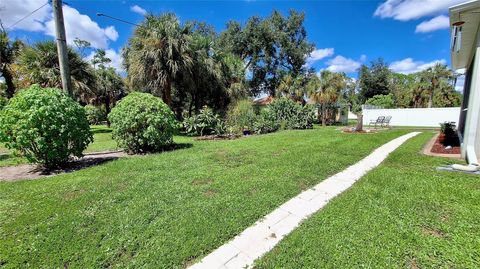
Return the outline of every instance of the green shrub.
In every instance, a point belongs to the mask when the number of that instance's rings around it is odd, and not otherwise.
[[[229,107],[227,114],[227,122],[234,132],[239,133],[245,129],[249,130],[253,130],[257,115],[255,113],[252,102],[249,100],[240,100],[234,104]]]
[[[189,135],[196,136],[211,135],[218,134],[222,134],[226,132],[226,127],[224,122],[219,115],[213,112],[214,111],[206,106],[200,110],[199,114],[185,119],[183,123],[183,128],[184,126],[185,132]]]
[[[89,123],[92,125],[98,124],[104,121],[106,121],[106,118],[107,116],[104,109],[91,105],[87,105],[84,107],[86,114],[87,118]]]
[[[389,95],[376,95],[371,98],[367,100],[365,104],[369,105],[382,107],[385,108],[394,108],[395,106],[393,96],[392,94],[387,94]]]
[[[8,101],[8,99],[4,97],[0,96],[0,111],[7,105]]]
[[[83,108],[60,90],[52,88],[42,88],[37,85],[33,85],[28,89],[23,90],[10,100],[1,113],[0,122],[0,135],[5,142],[7,148],[18,151],[31,162],[40,164],[48,168],[60,166],[66,163],[71,156],[81,157],[83,151],[93,139],[85,113]]]
[[[121,100],[112,110],[108,117],[111,123],[113,137],[121,147],[130,153],[140,153],[157,151],[173,143],[173,135],[177,127],[177,123],[174,114],[166,104],[159,98],[147,93],[133,92]]]
[[[280,127],[280,126],[279,122],[277,122],[274,114],[273,114],[271,109],[267,107],[261,110],[259,115],[257,116],[255,121],[253,125],[253,129],[254,133],[258,134],[262,134],[269,133],[277,131]]]
[[[310,106],[302,106],[299,104],[288,98],[280,98],[273,101],[268,107],[273,115],[276,121],[280,126],[281,129],[302,129],[313,128],[313,122],[315,119],[315,114],[314,109]]]

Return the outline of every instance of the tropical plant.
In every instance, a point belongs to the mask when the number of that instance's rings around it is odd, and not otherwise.
[[[371,98],[367,100],[365,104],[374,106],[378,106],[384,108],[394,108],[395,106],[392,93],[387,95],[376,95]]]
[[[189,25],[182,25],[177,17],[172,13],[167,13],[161,16],[147,15],[144,20],[134,31],[133,35],[129,40],[128,44],[123,53],[125,64],[130,82],[136,87],[160,96],[167,105],[172,106],[172,89],[175,85],[176,78],[184,74],[189,72],[192,65],[192,54],[189,49],[189,45],[191,41]]]
[[[128,95],[120,101],[116,105],[108,116],[111,123],[113,137],[121,147],[130,153],[141,153],[158,151],[173,143],[173,135],[178,126],[173,113],[167,105],[159,98],[147,93],[133,92]]]
[[[6,141],[5,146],[10,149],[18,151],[31,162],[40,164],[48,168],[52,168],[63,165],[73,156],[81,157],[83,151],[93,139],[85,113],[84,109],[61,90],[53,88],[42,88],[36,84],[27,89],[23,90],[13,97],[1,112],[0,121],[0,140]]]
[[[117,73],[113,67],[105,67],[101,66],[99,69],[95,70],[95,73],[97,82],[95,87],[90,90],[87,97],[89,103],[104,107],[106,116],[110,113],[112,106],[126,94],[126,86],[123,81],[123,80]],[[107,118],[107,125],[110,125],[110,123]]]
[[[185,119],[183,124],[185,131],[188,135],[198,136],[209,135],[222,134],[226,132],[226,127],[224,122],[221,117],[217,114],[213,112],[211,108],[205,106],[204,108],[200,110],[199,114],[193,116]]]
[[[12,98],[16,90],[14,79],[14,75],[12,69],[12,65],[14,64],[19,53],[24,46],[23,42],[17,39],[12,42],[9,38],[7,33],[0,21],[0,72],[5,81],[6,87],[6,98]]]
[[[268,107],[266,107],[260,111],[259,115],[255,118],[255,122],[253,124],[253,132],[257,134],[262,134],[269,133],[277,131],[280,127],[280,123],[276,121],[276,116],[272,110]]]
[[[254,124],[256,120],[256,115],[253,107],[252,100],[245,99],[236,102],[236,103],[231,104],[227,112],[227,120],[228,126],[230,126],[235,133],[240,133],[245,130],[252,130]]]
[[[445,83],[453,80],[454,76],[452,71],[445,65],[441,63],[437,63],[433,66],[428,68],[420,73],[421,80],[427,83],[428,97],[428,103],[427,107],[432,108],[433,104],[435,92],[439,89],[442,83]]]
[[[319,76],[313,76],[310,80],[307,86],[309,97],[319,105],[319,116],[321,116],[321,121],[323,126],[325,126],[327,121],[327,111],[330,106],[338,101],[341,97],[342,90],[346,88],[346,76],[342,73],[337,73],[326,70],[321,71]]]
[[[306,77],[302,75],[299,75],[295,77],[292,73],[288,73],[281,79],[277,88],[277,96],[281,96],[290,98],[297,102],[305,103],[304,96],[306,94],[305,89],[305,85]]]
[[[24,48],[19,56],[19,74],[22,79],[22,83],[26,86],[34,84],[38,84],[43,87],[50,87],[61,88],[62,85],[61,80],[57,49],[56,44],[52,41],[43,41],[35,44],[31,47]],[[69,47],[68,50],[68,59],[74,94],[76,98],[85,102],[88,98],[89,92],[95,87],[96,79],[94,72],[89,63],[82,59],[79,54]]]
[[[309,107],[304,107],[299,104],[288,98],[277,98],[270,104],[267,107],[271,112],[276,121],[280,126],[281,129],[307,129],[313,127],[314,115],[314,111]]]

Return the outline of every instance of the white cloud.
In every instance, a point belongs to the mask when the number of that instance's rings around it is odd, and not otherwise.
[[[23,0],[21,1],[5,1],[9,3],[7,4],[3,1],[1,1],[0,6],[0,17],[5,28],[9,27],[36,9],[43,5],[47,1],[39,0]],[[51,17],[52,10],[50,5],[46,5],[10,29],[12,30],[19,29],[29,31],[43,31],[45,27],[44,22]]]
[[[105,56],[110,59],[111,59],[111,61],[108,65],[107,63],[106,66],[115,68],[119,74],[125,71],[122,66],[123,58],[121,52],[118,52],[113,49],[107,49],[108,50],[105,50],[106,54]],[[91,63],[91,59],[92,60],[95,53],[95,51],[93,51],[84,59]]]
[[[75,38],[79,38],[90,42],[92,47],[107,49],[109,40],[115,41],[118,37],[118,33],[113,26],[102,28],[88,16],[81,14],[75,9],[65,5],[63,8],[65,27],[67,38],[67,43],[72,45]],[[45,23],[46,27],[45,34],[55,37],[55,27],[54,20],[52,19]]]
[[[449,7],[466,1],[464,0],[387,0],[378,7],[374,13],[374,15],[383,18],[392,18],[396,20],[405,21],[416,19],[426,16],[438,15],[447,12]]]
[[[411,58],[405,58],[405,59],[391,63],[389,67],[391,70],[398,73],[409,74],[421,71],[433,66],[437,63],[447,64],[446,63],[444,59],[432,61],[431,62],[415,61]]]
[[[133,5],[135,6],[131,6],[130,9],[132,11],[143,16],[145,16],[147,13],[147,11],[141,7],[137,5]]]
[[[360,58],[360,62],[365,62],[367,60],[367,56],[363,54],[362,54]]]
[[[323,49],[315,49],[310,55],[307,59],[307,66],[310,66],[314,63],[320,60],[333,55],[334,53],[334,48],[325,48]]]
[[[118,37],[118,33],[113,25],[105,28],[101,27],[87,15],[80,14],[78,10],[67,5],[63,5],[63,11],[67,40],[68,44],[73,44],[73,39],[78,38],[89,41],[94,48],[108,48],[108,41],[116,41]],[[51,6],[48,4],[31,15],[24,20],[13,27],[13,29],[38,32],[42,32],[47,35],[55,37],[55,26],[53,18]],[[20,19],[45,3],[43,0],[20,0],[18,1],[8,1],[8,5],[2,6],[0,13],[0,17],[5,27],[9,27]]]
[[[424,21],[416,26],[416,28],[415,32],[418,33],[425,33],[435,31],[441,29],[448,29],[450,25],[449,21],[449,17],[448,17],[444,15],[440,15],[438,16],[426,21]]]
[[[328,61],[327,62],[328,66],[326,69],[333,72],[343,72],[347,73],[354,72],[360,67],[361,63],[352,59],[346,58],[340,55]]]

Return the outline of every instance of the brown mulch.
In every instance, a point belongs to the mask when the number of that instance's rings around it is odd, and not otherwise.
[[[122,151],[116,151],[114,152],[104,152],[87,154],[82,158],[71,162],[66,166],[58,169],[50,170],[31,164],[18,165],[16,166],[0,167],[0,181],[17,181],[22,180],[35,179],[71,172],[79,170],[117,159],[127,155]]]
[[[440,142],[438,136],[437,138],[431,149],[432,154],[433,153],[446,154],[460,154],[460,146],[455,146],[448,149],[446,149],[446,146],[441,143]]]
[[[237,139],[243,136],[235,134],[225,134],[223,135],[212,135],[200,136],[193,139],[197,140],[201,140],[199,141],[206,140],[230,140]]]

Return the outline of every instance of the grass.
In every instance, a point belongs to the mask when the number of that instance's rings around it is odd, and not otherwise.
[[[431,137],[431,133],[425,133],[410,140],[386,159],[384,163],[369,173],[351,188],[328,204],[325,208],[306,221],[269,253],[256,263],[256,268],[477,268],[480,263],[480,219],[478,215],[480,211],[480,177],[473,175],[441,171],[436,171],[435,167],[452,161],[418,154],[422,147]]]
[[[95,125],[90,127],[93,133],[94,140],[88,147],[85,151],[85,153],[118,150],[116,142],[112,138],[111,132],[113,131],[109,128],[103,125]],[[28,163],[28,162],[25,158],[16,155],[4,147],[5,146],[0,142],[0,167],[11,166]]]
[[[67,174],[32,181],[0,182],[0,264],[7,268],[22,267],[129,267],[182,268],[192,263],[227,241],[281,204],[305,189],[356,162],[368,154],[375,148],[408,131],[388,131],[375,134],[343,134],[333,128],[320,128],[312,130],[286,131],[228,141],[194,141],[185,137],[176,137],[176,142],[182,143],[184,149],[157,154],[119,159],[102,165]]]

